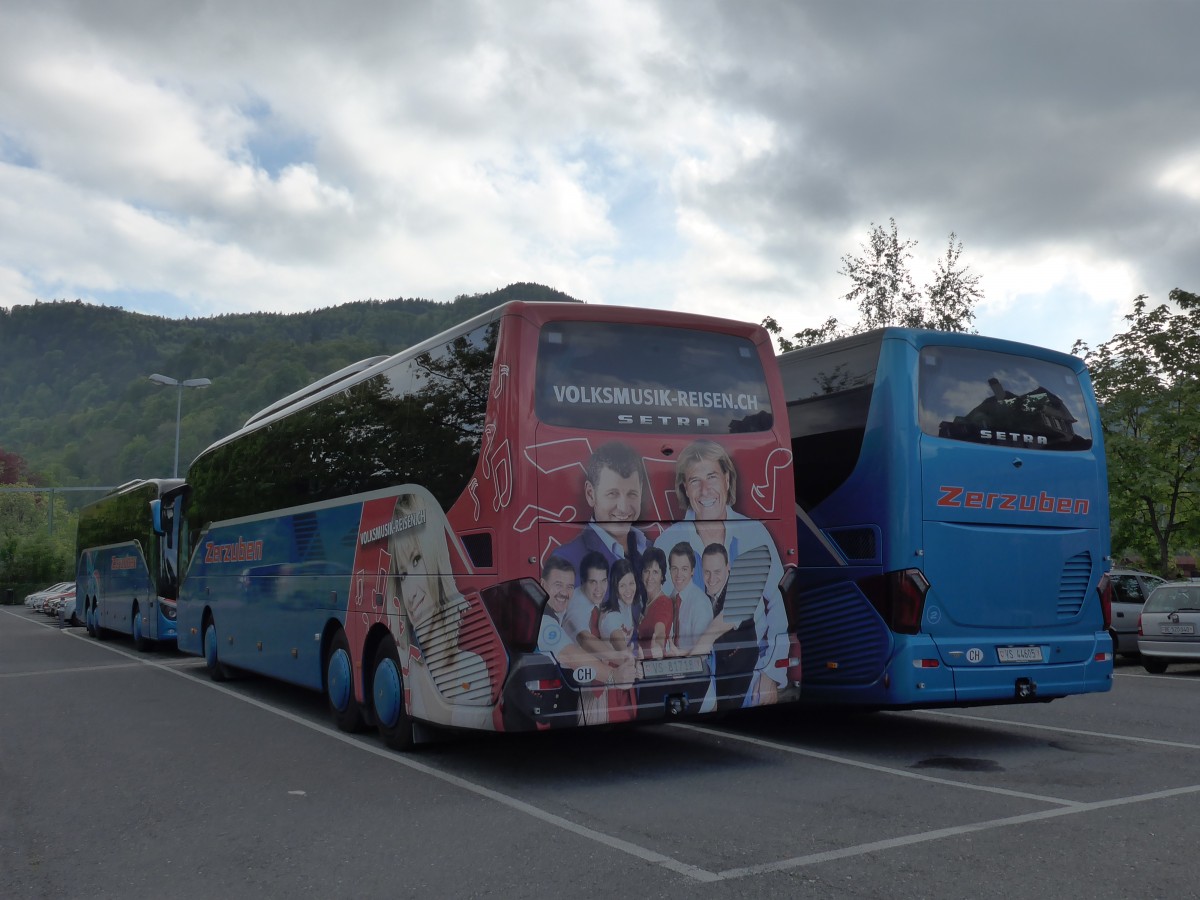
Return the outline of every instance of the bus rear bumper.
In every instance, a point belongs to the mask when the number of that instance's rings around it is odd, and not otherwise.
[[[970,662],[966,651],[950,665],[933,640],[924,634],[912,637],[898,649],[880,676],[870,683],[850,684],[810,679],[803,685],[802,700],[828,704],[894,709],[997,704],[1015,702],[1037,702],[1071,695],[1111,691],[1113,676],[1111,644],[1107,635],[1100,631],[1090,643],[1089,652],[1072,653],[1069,662],[1054,662],[1056,643],[1051,641],[1019,643],[1041,646],[1043,663],[997,663],[994,644],[969,657],[979,661]]]
[[[1106,632],[1097,632],[1089,638],[1077,637],[1063,639],[1037,638],[984,646],[982,662],[957,661],[950,668],[953,675],[956,702],[969,704],[1014,701],[1037,701],[1078,694],[1110,691],[1113,683],[1113,658],[1110,639]],[[995,662],[1001,652],[1013,647],[1018,651],[1028,650],[1036,654],[1040,661],[1022,662]]]

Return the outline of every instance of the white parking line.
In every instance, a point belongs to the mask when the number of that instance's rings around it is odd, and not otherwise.
[[[40,620],[31,618],[27,615],[22,615],[12,610],[16,607],[0,610],[13,618],[49,629],[56,630],[63,630],[57,618],[44,617]],[[67,626],[67,628],[79,627],[77,626]]]
[[[578,824],[513,797],[439,770],[390,750],[376,746],[328,726],[316,723],[211,681],[195,677],[161,661],[134,656],[118,647],[105,644],[95,644],[114,653],[185,679],[191,684],[211,689],[361,750],[427,775],[476,795],[481,796],[559,828],[626,854],[685,876],[699,882],[710,882],[718,879],[713,873],[619,838]],[[83,635],[75,635],[82,640],[88,639]]]
[[[0,679],[32,677],[47,675],[69,674],[133,668],[139,666],[138,661],[128,663],[115,663],[108,665],[98,665],[30,671],[4,673],[0,673]]]
[[[1200,745],[1191,743],[1165,740],[1076,729],[1017,721],[941,710],[913,710],[922,715],[974,721],[1074,735],[1100,738],[1117,741],[1145,744],[1192,750],[1200,750]]]
[[[1200,792],[1200,784],[1146,794],[1077,805],[1073,807],[1048,810],[965,825],[930,831],[768,863],[715,873],[718,880],[727,880],[780,871],[933,841],[1000,828],[1020,825],[1104,809],[1171,798]]]
[[[740,742],[759,746],[779,752],[806,757],[881,773],[888,775],[935,783],[952,787],[996,794],[1066,807],[1086,806],[1081,802],[1035,794],[927,775],[910,771],[788,745],[726,731],[720,731],[703,726],[685,723],[671,723],[676,727],[722,737]]]
[[[1200,684],[1200,680],[1196,680],[1196,672],[1169,674],[1152,674],[1148,672],[1122,672],[1115,673],[1116,677],[1141,679],[1142,678],[1168,681],[1176,684],[1185,685],[1189,684],[1193,685]],[[1176,677],[1180,674],[1187,674],[1190,678],[1184,678]],[[1195,665],[1195,663],[1188,663],[1187,665]]]
[[[685,863],[645,847],[581,825],[503,793],[434,768],[423,763],[283,710],[224,686],[179,670],[177,661],[165,662],[132,655],[117,646],[94,644],[142,665],[157,668],[202,687],[208,688],[393,763],[398,764],[497,803],[562,830],[701,883],[723,882],[858,856],[964,835],[1115,807],[1200,793],[1200,784],[1135,796],[1085,803],[952,781],[803,749],[696,725],[676,723],[676,727],[761,746],[777,751],[965,789],[978,790],[1057,805],[1054,809],[934,830],[746,867],[714,872]]]

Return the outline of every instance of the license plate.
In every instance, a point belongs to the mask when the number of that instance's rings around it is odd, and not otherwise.
[[[694,674],[700,674],[704,672],[704,660],[700,657],[677,657],[660,659],[643,660],[642,665],[644,678],[651,678],[677,675]]]
[[[1039,663],[1043,661],[1042,647],[1038,646],[1017,646],[1013,647],[997,647],[999,662],[1004,663]]]
[[[1160,631],[1162,634],[1177,635],[1190,635],[1195,634],[1195,626],[1192,624],[1165,624],[1160,624]]]

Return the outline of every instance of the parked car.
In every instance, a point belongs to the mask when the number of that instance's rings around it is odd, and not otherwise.
[[[1131,569],[1117,568],[1108,573],[1113,590],[1112,603],[1111,634],[1114,646],[1114,654],[1136,655],[1138,651],[1138,619],[1146,599],[1154,588],[1166,580],[1153,574]]]
[[[75,586],[73,585],[65,591],[52,596],[48,602],[53,606],[53,615],[60,619],[63,626],[80,624],[76,612],[76,595]]]
[[[1164,582],[1153,590],[1145,603],[1139,620],[1138,635],[1138,647],[1144,668],[1152,674],[1163,674],[1171,662],[1187,662],[1200,663],[1200,581]]]
[[[24,602],[27,609],[39,612],[43,611],[44,605],[46,600],[50,595],[58,593],[74,587],[74,582],[60,582],[27,595]]]

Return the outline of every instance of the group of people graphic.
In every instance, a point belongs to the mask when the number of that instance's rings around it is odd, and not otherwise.
[[[582,716],[589,722],[631,719],[635,710],[684,691],[699,712],[774,703],[787,678],[786,665],[774,664],[788,653],[787,622],[778,587],[784,571],[776,548],[765,526],[736,512],[737,472],[726,449],[713,440],[697,440],[681,453],[675,465],[675,491],[686,512],[682,520],[669,523],[652,542],[638,526],[649,485],[642,458],[628,445],[614,440],[595,449],[586,466],[584,494],[593,516],[577,537],[554,550],[543,562],[541,581],[548,598],[541,623],[538,650],[553,655],[564,671],[574,673],[583,693]],[[741,570],[736,586],[730,576]]]
[[[686,511],[682,519],[666,523],[653,541],[638,525],[649,486],[643,459],[627,444],[609,441],[595,450],[588,461],[583,489],[592,517],[575,538],[555,549],[543,562],[540,581],[547,598],[539,626],[538,651],[550,655],[578,692],[578,715],[584,723],[627,721],[673,697],[686,696],[688,712],[702,712],[774,703],[786,682],[787,622],[778,586],[784,572],[775,544],[763,524],[735,512],[737,472],[727,451],[713,440],[697,440],[681,453],[675,465],[674,491]],[[409,713],[418,718],[477,728],[504,727],[496,707],[505,669],[505,650],[477,593],[463,594],[453,579],[448,545],[454,535],[440,506],[425,489],[410,485],[394,501],[386,527],[386,600],[377,610],[397,642]]]

